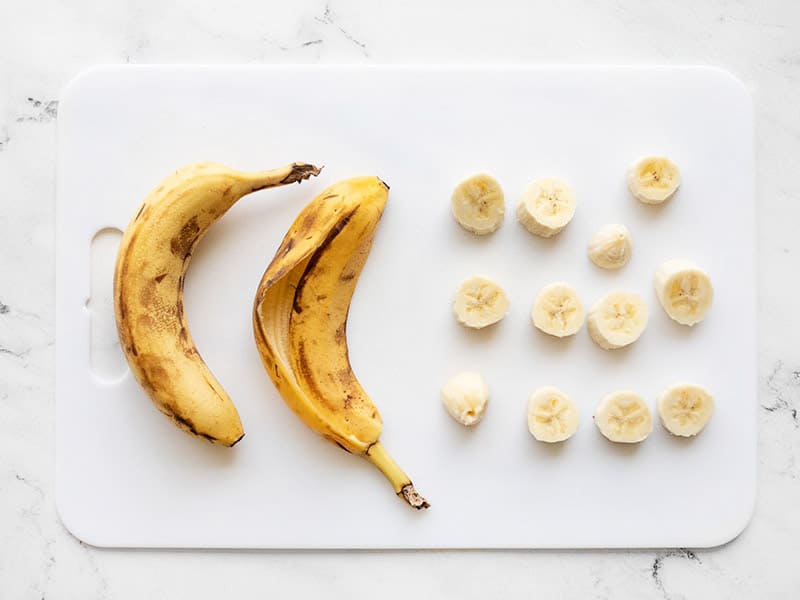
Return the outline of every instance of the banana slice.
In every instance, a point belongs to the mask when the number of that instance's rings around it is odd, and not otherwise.
[[[670,159],[663,157],[646,157],[638,161],[630,167],[627,179],[628,186],[633,196],[645,204],[661,204],[673,195],[680,185],[681,179],[679,168]]]
[[[534,181],[523,194],[517,208],[517,218],[529,232],[542,237],[549,238],[560,232],[570,221],[574,216],[576,204],[575,193],[566,181],[556,178],[543,178]]]
[[[604,226],[594,234],[589,243],[588,254],[593,263],[602,268],[614,270],[623,267],[630,259],[632,252],[632,245],[629,230],[622,224],[610,224]]]
[[[668,315],[677,322],[684,325],[692,326],[701,321],[711,306],[714,294],[713,288],[709,276],[692,261],[685,259],[672,259],[661,264],[655,274],[655,287],[657,295],[662,306]]]
[[[441,389],[441,398],[444,406],[450,415],[461,424],[467,426],[473,426],[481,420],[485,412],[489,398],[489,387],[481,375],[474,372],[462,372],[449,380]]]
[[[465,229],[479,235],[483,235],[493,232],[499,228],[503,220],[505,210],[504,193],[499,183],[492,177],[486,174],[478,174],[457,185],[452,194],[451,201],[451,207],[453,215],[459,224]]]
[[[552,283],[541,290],[534,302],[531,314],[532,321],[537,328],[545,333],[559,338],[574,335],[580,328],[584,321],[584,310],[575,290],[565,283]]]
[[[607,350],[620,348],[635,342],[641,335],[646,327],[648,320],[648,310],[644,301],[638,294],[621,291],[617,291],[608,294],[602,298],[590,309],[587,321],[587,325],[590,336],[599,346]]]
[[[579,412],[575,403],[562,391],[552,386],[547,386],[538,389],[530,395],[528,406],[528,428],[533,437],[540,441],[550,443],[564,441],[573,435],[577,429],[579,422]]]
[[[501,320],[507,312],[509,304],[508,298],[502,288],[495,282],[487,277],[477,276],[472,276],[461,283],[456,293],[454,309],[458,321],[470,328],[479,329],[489,326]]]
[[[695,436],[703,429],[713,414],[715,406],[714,398],[708,391],[701,386],[689,383],[675,383],[667,388],[658,399],[657,408],[663,426],[673,435],[685,437]]]
[[[594,420],[601,433],[612,442],[625,443],[637,443],[645,439],[652,432],[652,413],[643,398],[634,392],[624,390],[614,392],[605,397],[596,408]]]

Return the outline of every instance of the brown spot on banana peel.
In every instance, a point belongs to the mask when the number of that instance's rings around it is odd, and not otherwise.
[[[171,239],[170,244],[171,251],[174,255],[185,259],[191,256],[191,250],[194,244],[197,240],[200,232],[197,216],[193,216],[181,229],[178,234]]]
[[[300,278],[295,288],[295,292],[293,300],[293,311],[298,314],[302,313],[303,308],[300,302],[300,297],[309,276],[318,263],[323,252],[341,232],[345,228],[359,208],[358,205],[345,216],[331,229],[326,237],[316,249],[307,263],[303,274]],[[280,269],[275,277],[276,280],[285,269]],[[265,287],[270,287],[271,279]]]
[[[154,278],[154,280],[156,283],[160,283],[167,275],[167,273],[162,273]]]
[[[306,265],[304,273],[300,278],[295,289],[294,304],[297,305],[298,299],[302,292],[309,276],[319,261],[324,250],[329,246],[348,224],[360,207],[357,206],[346,215],[331,229],[326,237],[316,249]]]
[[[306,381],[312,394],[326,404],[333,410],[339,409],[337,407],[331,406],[322,392],[316,385],[316,381],[313,376],[313,371],[311,368],[304,341],[300,340],[298,343],[297,353],[298,367],[300,371],[299,375]]]

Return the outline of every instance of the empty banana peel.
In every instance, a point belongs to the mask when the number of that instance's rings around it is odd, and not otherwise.
[[[358,382],[349,362],[346,333],[348,311],[358,278],[369,253],[376,229],[388,197],[388,186],[376,177],[359,177],[337,183],[322,192],[303,209],[292,225],[263,276],[256,294],[253,318],[256,343],[267,372],[287,404],[307,426],[347,451],[367,458],[388,478],[397,494],[415,509],[427,508],[429,504],[416,491],[409,478],[389,455],[380,441],[382,421],[376,406]]]

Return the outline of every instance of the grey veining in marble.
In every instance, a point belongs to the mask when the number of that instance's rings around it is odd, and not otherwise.
[[[800,4],[786,0],[631,0],[483,3],[453,0],[361,3],[354,0],[143,2],[41,1],[0,5],[0,233],[0,595],[3,599],[241,597],[290,594],[295,597],[406,597],[411,589],[420,597],[497,598],[800,598],[800,312],[800,267]],[[60,90],[79,70],[95,63],[240,63],[563,63],[718,64],[744,80],[755,99],[759,252],[759,494],[753,521],[738,539],[722,548],[707,550],[545,552],[186,552],[99,550],[80,543],[61,526],[53,501],[53,313],[53,202],[56,123]]]

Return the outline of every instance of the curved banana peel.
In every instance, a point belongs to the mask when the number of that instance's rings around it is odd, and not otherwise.
[[[360,385],[350,365],[346,337],[346,324],[351,299],[388,197],[388,186],[376,177],[359,177],[337,183],[322,192],[303,209],[288,231],[262,278],[255,298],[253,320],[256,343],[266,370],[286,403],[307,426],[347,451],[367,458],[387,477],[397,494],[415,509],[427,508],[429,504],[419,495],[408,477],[390,456],[379,440],[383,423],[375,405]]]
[[[320,169],[310,164],[294,163],[278,169],[250,173],[238,171],[217,163],[196,163],[180,169],[168,177],[149,194],[124,233],[118,252],[114,278],[114,307],[120,343],[132,372],[158,409],[183,429],[217,444],[232,446],[242,439],[244,432],[239,415],[232,401],[202,359],[192,339],[184,313],[183,298],[184,277],[195,246],[212,224],[245,195],[258,190],[299,182],[319,173]]]

